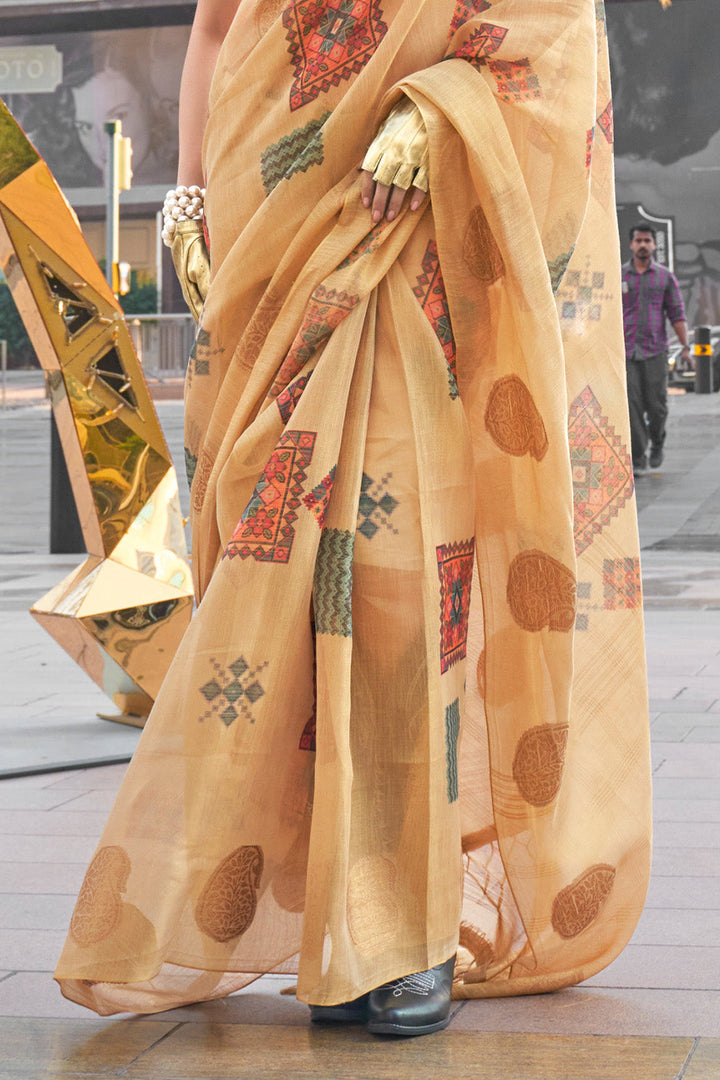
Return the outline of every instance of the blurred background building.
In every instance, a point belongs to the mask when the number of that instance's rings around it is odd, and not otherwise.
[[[175,184],[177,156],[177,104],[181,67],[196,4],[153,0],[0,0],[0,94],[52,169],[78,215],[91,248],[100,261],[104,256],[106,120],[119,118],[133,145],[133,186],[121,196],[120,258],[131,264],[133,289],[124,306],[133,313],[184,310],[171,264],[159,238],[158,213],[166,189]],[[656,0],[607,0],[607,20],[614,84],[617,193],[623,227],[634,219],[640,206],[649,218],[668,222],[665,259],[673,261],[687,301],[690,323],[720,324],[720,115],[717,68],[720,51],[720,10],[717,0],[677,0],[664,12]],[[0,295],[0,322],[8,299]],[[626,238],[623,234],[623,256],[627,258]]]

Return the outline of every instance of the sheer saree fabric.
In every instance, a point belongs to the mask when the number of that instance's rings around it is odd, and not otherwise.
[[[149,719],[81,891],[56,976],[65,994],[101,1013],[157,1010],[230,993],[265,971],[298,972],[298,997],[322,1005],[350,999],[387,980],[437,964],[457,950],[456,996],[488,996],[547,991],[585,979],[615,958],[631,934],[643,903],[649,867],[649,761],[637,534],[629,453],[612,167],[612,123],[602,5],[590,0],[301,0],[243,0],[217,63],[204,150],[213,278],[187,376],[187,456],[192,479],[193,559],[200,605]],[[373,227],[359,197],[358,165],[378,125],[401,92],[417,102],[429,131],[431,203]]]

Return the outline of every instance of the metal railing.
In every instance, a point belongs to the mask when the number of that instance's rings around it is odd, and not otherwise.
[[[139,360],[146,374],[161,381],[165,378],[184,375],[195,336],[195,325],[193,317],[189,314],[157,314],[127,315],[126,320]]]

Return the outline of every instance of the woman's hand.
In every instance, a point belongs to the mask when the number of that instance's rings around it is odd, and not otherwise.
[[[362,179],[361,197],[364,205],[371,210],[372,222],[379,222],[384,215],[391,222],[399,213],[410,189],[410,211],[418,211],[426,201],[428,188],[428,143],[427,132],[419,108],[408,98],[403,98],[391,111],[372,142],[362,163]]]
[[[210,262],[202,224],[200,220],[184,220],[176,223],[174,232],[170,246],[172,258],[185,300],[196,323],[199,321],[202,309],[209,286],[210,278]]]

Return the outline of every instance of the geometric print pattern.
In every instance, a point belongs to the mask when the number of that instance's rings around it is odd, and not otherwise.
[[[483,23],[471,33],[467,41],[450,56],[464,59],[477,68],[485,64],[487,57],[498,50],[508,32],[507,28],[491,23]],[[526,60],[519,63],[527,63]]]
[[[301,500],[307,470],[312,459],[316,437],[315,432],[285,430],[272,454],[234,533],[224,553],[224,557],[245,559],[251,556],[259,562],[285,563],[289,561],[295,533],[294,526]]]
[[[220,356],[225,352],[224,348],[213,349],[211,345],[211,334],[199,325],[197,329],[195,339],[190,354],[190,358],[193,362],[192,371],[195,375],[202,376],[210,373],[210,363],[213,358]]]
[[[639,558],[635,557],[627,557],[616,560],[610,559],[603,559],[603,606],[605,610],[634,609],[641,606],[642,596]]]
[[[456,698],[446,709],[445,718],[446,751],[447,771],[447,792],[449,804],[455,802],[458,798],[458,772],[457,747],[460,728],[460,718],[459,699]]]
[[[229,667],[224,667],[213,657],[210,661],[214,676],[200,688],[200,692],[210,707],[199,717],[199,721],[203,722],[217,715],[228,728],[240,715],[254,724],[253,706],[266,692],[257,678],[258,674],[268,666],[268,660],[252,669],[243,656],[239,656]]]
[[[352,570],[354,543],[354,533],[343,530],[323,528],[316,558],[313,597],[316,633],[352,637]]]
[[[569,438],[574,498],[574,524],[575,548],[578,555],[590,545],[595,537],[620,511],[632,494],[633,488],[632,466],[628,450],[605,417],[591,387],[587,386],[572,403],[569,414]]]
[[[450,26],[450,37],[470,19],[487,10],[491,7],[489,0],[461,0],[457,4]]]
[[[281,417],[284,425],[287,425],[297,405],[308,382],[311,372],[307,375],[301,376],[287,386],[277,397],[276,402]]]
[[[281,138],[277,143],[266,148],[261,157],[261,172],[266,194],[270,194],[281,181],[299,172],[306,172],[313,165],[322,164],[324,157],[324,150],[322,138],[322,127],[332,113],[326,112],[320,118],[309,121],[306,125]]]
[[[588,261],[583,271],[574,270],[565,274],[562,291],[558,294],[561,304],[560,316],[564,320],[571,320],[579,324],[586,321],[595,322],[600,321],[602,310],[602,301],[613,299],[613,294],[605,289],[605,273],[601,271],[593,271]]]
[[[422,272],[417,278],[417,283],[413,290],[421,305],[442,347],[449,370],[448,375],[450,390],[450,397],[454,399],[458,397],[455,362],[456,352],[448,303],[439,261],[437,245],[434,240],[430,240],[422,260]]]
[[[441,673],[447,672],[452,665],[465,657],[467,638],[474,556],[474,539],[438,546],[436,550],[440,586],[441,636]]]
[[[575,626],[576,631],[589,631],[590,615],[595,612],[639,609],[642,604],[642,589],[639,558],[628,556],[620,559],[604,559],[602,571],[602,590],[601,603],[592,599],[593,586],[591,581],[579,581],[577,585],[577,610]]]
[[[608,143],[612,146],[614,141],[614,122],[612,101],[609,101],[604,109],[597,118],[597,123],[604,135]]]
[[[528,59],[524,58],[516,61],[494,60],[487,61],[487,65],[495,80],[497,93],[503,101],[510,102],[532,101],[542,97],[539,81],[532,68]]]
[[[295,111],[363,69],[378,48],[387,31],[387,26],[383,21],[379,0],[294,0],[283,14],[283,24],[287,32],[287,39],[295,76],[290,93],[290,110]]]
[[[303,503],[314,515],[318,523],[318,526],[322,529],[324,522],[335,476],[336,466],[333,466],[327,476],[303,498]]]
[[[573,252],[570,250],[559,255],[554,259],[548,261],[548,269],[550,276],[552,291],[555,296],[561,284],[571,258]]]
[[[359,296],[319,285],[314,291],[309,301],[299,330],[277,374],[269,393],[270,398],[277,398],[301,371],[306,364],[324,347],[333,332],[359,302]]]
[[[392,473],[387,473],[377,483],[363,471],[361,483],[361,492],[359,502],[357,531],[369,540],[373,538],[378,531],[380,527],[384,527],[395,535],[399,535],[399,530],[393,527],[388,519],[398,505],[398,501],[386,490],[388,481],[392,478]]]

